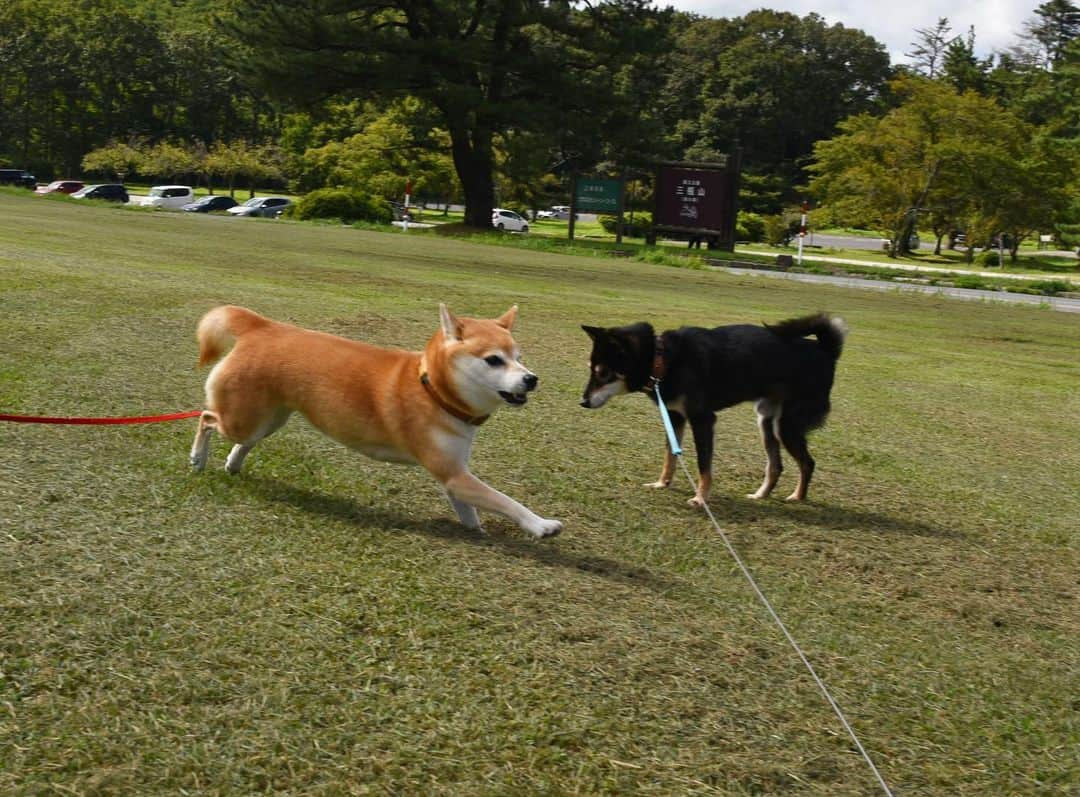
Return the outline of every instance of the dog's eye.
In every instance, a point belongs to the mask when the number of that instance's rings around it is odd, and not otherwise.
[[[505,360],[501,357],[497,355],[490,355],[485,357],[485,361],[489,366],[494,367],[500,367],[505,365]]]

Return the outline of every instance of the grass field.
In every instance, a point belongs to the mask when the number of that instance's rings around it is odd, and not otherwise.
[[[417,235],[268,221],[120,211],[0,193],[0,413],[128,416],[199,408],[204,374],[195,370],[194,322],[212,305],[231,301],[292,322],[386,345],[420,348],[436,327],[439,300],[463,315],[494,315],[519,302],[518,342],[541,387],[526,409],[501,412],[479,432],[472,468],[488,482],[565,525],[563,536],[537,543],[500,518],[486,517],[487,537],[463,531],[431,478],[421,470],[377,463],[339,447],[296,419],[252,453],[244,474],[228,477],[220,440],[206,474],[187,470],[194,421],[131,427],[0,426],[0,794],[867,795],[877,786],[813,683],[759,605],[681,480],[669,492],[641,489],[658,474],[664,435],[647,399],[631,396],[593,413],[578,408],[589,347],[579,325],[650,320],[658,326],[773,320],[823,308],[841,314],[853,329],[839,368],[830,423],[811,440],[819,467],[806,505],[748,501],[764,464],[750,407],[720,414],[712,509],[826,682],[897,795],[1032,795],[1076,793],[1080,659],[1077,597],[1080,445],[1080,318],[1068,314],[907,294],[847,291],[597,257],[576,257]],[[793,478],[790,466],[776,493],[786,495]]]

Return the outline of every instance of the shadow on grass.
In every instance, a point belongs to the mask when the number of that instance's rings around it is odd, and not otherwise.
[[[871,511],[809,501],[796,503],[779,500],[756,501],[748,498],[714,496],[709,503],[721,523],[753,522],[765,517],[782,520],[790,524],[803,523],[827,529],[863,531],[870,533],[887,534],[962,540],[966,536],[958,530],[930,524],[918,520]]]
[[[340,521],[359,522],[385,529],[391,533],[399,531],[459,542],[481,548],[489,548],[514,558],[527,558],[544,565],[582,571],[626,585],[644,587],[659,593],[667,593],[681,585],[680,581],[655,574],[646,568],[627,564],[607,558],[571,552],[543,540],[532,539],[510,522],[488,515],[485,521],[487,534],[467,529],[452,519],[419,520],[380,508],[364,506],[344,497],[329,495],[268,478],[248,474],[243,481],[251,492],[266,500],[285,503],[303,511]],[[505,534],[500,526],[510,529]]]

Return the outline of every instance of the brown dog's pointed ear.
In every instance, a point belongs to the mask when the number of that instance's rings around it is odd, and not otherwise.
[[[444,337],[447,342],[459,342],[462,337],[462,324],[456,317],[452,315],[444,303],[440,303],[439,307],[440,313],[440,322]]]
[[[511,307],[500,317],[496,319],[496,323],[508,331],[512,330],[512,327],[516,318],[518,307],[516,304]]]
[[[592,326],[582,325],[582,329],[587,333],[592,340],[596,341],[604,329]]]

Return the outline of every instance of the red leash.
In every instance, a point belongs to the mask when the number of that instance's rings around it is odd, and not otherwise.
[[[200,416],[202,411],[189,411],[177,413],[149,416],[124,417],[77,418],[15,415],[0,414],[0,421],[41,424],[90,425],[104,425],[137,424],[170,421],[196,417]]]

